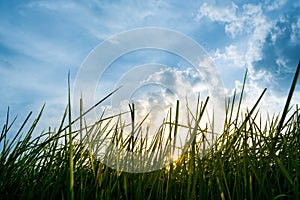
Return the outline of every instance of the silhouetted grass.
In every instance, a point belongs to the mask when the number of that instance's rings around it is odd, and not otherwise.
[[[147,148],[154,151],[158,148],[162,150],[172,143],[177,133],[177,128],[181,126],[178,122],[178,106],[176,111],[174,120],[169,116],[152,141],[138,140],[133,136],[141,130],[139,124],[135,124],[134,105],[130,107],[133,134],[124,139],[122,133],[122,122],[111,120],[121,116],[113,116],[106,118],[101,118],[92,125],[85,124],[82,102],[80,116],[73,121],[71,113],[70,98],[62,119],[61,125],[56,129],[41,133],[38,137],[33,137],[33,132],[43,112],[43,108],[28,130],[23,130],[31,114],[25,119],[18,132],[10,132],[14,121],[10,122],[8,109],[7,120],[3,126],[0,138],[0,191],[1,199],[146,199],[289,199],[300,199],[300,110],[298,106],[290,108],[290,100],[293,94],[299,73],[300,66],[298,66],[282,116],[274,116],[265,121],[259,119],[259,112],[256,108],[265,91],[262,94],[252,108],[242,116],[240,108],[242,101],[236,102],[234,97],[226,102],[226,115],[223,132],[207,154],[202,158],[203,148],[201,142],[205,135],[209,134],[207,129],[202,129],[198,126],[207,102],[199,102],[197,110],[189,113],[189,121],[187,129],[191,135],[196,134],[189,146],[180,158],[166,167],[152,172],[138,173],[129,173],[116,170],[106,166],[97,160],[85,142],[85,137],[95,137],[98,133],[112,134],[119,147],[133,152]],[[167,156],[168,151],[157,151],[163,153],[148,154],[154,160],[160,156]],[[80,125],[79,130],[74,130],[73,125],[77,121]],[[113,95],[113,91],[103,99],[99,103]],[[169,135],[164,142],[161,135]],[[164,126],[169,126],[169,132],[165,132]],[[236,106],[238,114],[232,113]],[[81,140],[77,140],[79,136]]]

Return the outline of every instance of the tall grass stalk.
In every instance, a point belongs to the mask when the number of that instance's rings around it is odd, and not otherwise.
[[[74,168],[73,151],[73,146],[72,129],[72,122],[71,105],[71,100],[70,83],[70,73],[69,71],[68,78],[68,112],[69,122],[68,127],[69,131],[68,136],[69,134],[69,143],[68,141],[69,147],[69,199],[74,200]]]

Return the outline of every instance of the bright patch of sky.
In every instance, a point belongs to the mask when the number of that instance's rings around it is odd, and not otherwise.
[[[79,1],[64,0],[60,1],[32,1],[10,1],[0,2],[0,122],[4,123],[8,106],[10,106],[12,116],[18,114],[19,124],[31,110],[36,116],[42,106],[46,102],[46,108],[40,124],[40,128],[57,127],[67,104],[67,77],[69,69],[71,73],[71,86],[76,80],[76,76],[84,60],[95,47],[105,40],[116,34],[136,28],[153,27],[166,28],[186,35],[201,45],[211,58],[223,82],[227,95],[231,96],[235,88],[240,89],[244,74],[248,68],[248,75],[244,106],[251,107],[265,87],[269,89],[260,106],[261,110],[267,110],[271,113],[280,112],[283,108],[290,84],[300,57],[300,3],[296,1],[279,0],[251,1],[242,0],[236,1],[161,1],[157,0],[147,1],[99,1],[95,0]],[[129,94],[138,102],[141,108],[151,101],[155,102],[157,111],[167,107],[172,99],[176,104],[176,96],[183,95],[183,91],[204,92],[207,87],[201,80],[205,79],[185,60],[179,56],[166,51],[151,49],[142,49],[121,56],[110,65],[99,80],[96,97],[100,98],[111,91],[121,82],[129,87],[134,77],[147,77],[138,83],[137,88],[131,91],[119,91]],[[169,86],[171,81],[173,87],[168,88],[156,84],[152,86],[142,86],[146,80],[154,82],[161,82]],[[293,99],[293,103],[300,103],[300,91],[298,86],[296,93]],[[145,65],[153,63],[160,64],[164,66],[147,69]]]

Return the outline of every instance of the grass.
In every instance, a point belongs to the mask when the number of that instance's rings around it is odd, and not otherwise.
[[[0,189],[1,199],[300,199],[300,110],[298,106],[290,107],[290,101],[294,91],[299,73],[299,65],[284,108],[282,116],[270,116],[265,122],[260,119],[260,113],[257,107],[264,91],[252,108],[243,115],[240,110],[242,98],[237,103],[235,97],[226,101],[226,115],[223,132],[207,154],[202,158],[203,151],[208,149],[201,143],[209,133],[208,129],[201,129],[199,125],[208,100],[198,104],[198,109],[194,111],[189,110],[187,125],[178,124],[179,110],[179,101],[173,120],[171,112],[150,142],[142,137],[141,124],[136,124],[134,105],[130,105],[131,123],[132,134],[125,137],[122,131],[125,127],[121,116],[113,116],[106,118],[102,116],[93,124],[87,125],[84,117],[92,108],[84,112],[81,99],[81,107],[80,116],[73,121],[71,110],[70,98],[60,125],[57,129],[50,129],[42,133],[38,137],[33,137],[34,130],[42,114],[44,107],[31,125],[27,131],[24,128],[32,114],[30,113],[16,133],[11,131],[15,119],[11,121],[8,108],[7,119],[4,123],[0,137]],[[132,156],[124,163],[115,163],[116,168],[121,167],[130,167],[137,164],[135,159],[143,162],[138,166],[145,170],[156,161],[160,161],[175,152],[171,150],[179,127],[187,127],[189,135],[196,137],[190,137],[189,146],[185,146],[184,153],[174,162],[156,171],[141,173],[130,173],[110,168],[98,160],[92,152],[92,147],[83,142],[98,138],[99,134],[105,137],[112,137],[116,146],[127,151],[119,156]],[[143,158],[135,158],[133,152],[148,152],[147,156],[152,162],[144,162]],[[106,152],[106,161],[117,162],[112,148],[107,148],[113,152]],[[114,91],[101,100],[96,106],[112,95]],[[79,122],[79,129],[75,130],[73,125]],[[164,139],[162,135],[169,135]]]

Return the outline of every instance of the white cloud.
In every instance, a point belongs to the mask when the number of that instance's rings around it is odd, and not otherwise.
[[[238,47],[234,45],[230,45],[225,47],[225,52],[223,53],[219,50],[221,49],[217,49],[214,55],[214,59],[221,59],[226,62],[226,61],[233,62],[235,66],[240,67],[245,67],[245,55],[242,51],[238,49]]]
[[[270,79],[270,74],[264,76],[268,73],[262,70],[258,71],[254,70],[252,63],[261,59],[261,52],[267,36],[270,31],[272,24],[263,13],[261,4],[253,5],[255,4],[245,4],[240,7],[232,3],[226,7],[221,7],[216,4],[209,4],[205,3],[200,7],[197,19],[199,20],[204,17],[208,17],[210,20],[224,23],[225,25],[224,29],[226,33],[234,39],[238,36],[242,36],[243,40],[238,40],[239,42],[234,45],[232,44],[224,47],[224,50],[217,49],[214,54],[215,61],[218,60],[226,66],[245,67],[249,68],[249,78],[255,80],[263,78],[266,80]]]
[[[265,26],[266,22],[265,18],[263,15],[261,5],[246,4],[240,7],[233,3],[229,4],[226,6],[221,6],[217,4],[213,3],[211,4],[205,3],[200,7],[196,20],[199,21],[204,17],[206,17],[213,21],[221,22],[225,24],[225,32],[233,38],[240,35],[245,34],[251,34],[256,32],[262,29],[262,25]],[[258,30],[256,29],[261,28]]]
[[[282,57],[281,58],[277,58],[276,61],[277,67],[278,65],[278,69],[277,73],[280,74],[282,70],[285,73],[294,73],[294,72],[293,68],[289,67],[287,63],[288,63],[287,59],[286,59]]]
[[[266,7],[268,11],[278,10],[279,9],[283,7],[287,2],[287,0],[267,0],[265,4],[266,4]]]
[[[292,23],[291,26],[292,32],[290,36],[290,38],[292,42],[300,45],[300,19],[298,19],[296,23]]]
[[[238,6],[233,3],[232,4],[225,7],[220,7],[213,3],[213,4],[204,3],[200,8],[196,17],[196,21],[200,21],[203,17],[207,17],[214,21],[229,22],[236,21],[237,19],[236,13]]]
[[[150,75],[147,80],[144,81],[146,82],[150,82],[159,83],[169,88],[170,90],[184,98],[187,94],[188,95],[190,88],[191,90],[191,85],[182,77],[181,72],[178,71],[173,69],[165,69]]]
[[[281,36],[286,31],[286,27],[284,27],[274,26],[271,31],[270,33],[272,44],[275,44],[277,40],[277,38]],[[281,17],[278,22],[284,23],[286,21],[285,19]]]
[[[233,37],[234,37],[243,31],[243,24],[241,23],[240,22],[236,13],[238,6],[233,3],[232,4],[225,7],[221,7],[215,4],[212,4],[204,3],[200,8],[196,17],[196,21],[200,21],[203,17],[208,17],[210,20],[225,23],[225,31],[231,35]]]
[[[271,72],[267,71],[267,69],[258,69],[253,67],[253,63],[262,59],[262,53],[263,47],[266,41],[266,38],[270,33],[272,42],[275,43],[278,36],[285,31],[279,28],[271,29],[275,21],[269,20],[263,11],[262,4],[246,4],[240,7],[230,4],[222,7],[215,3],[205,3],[200,8],[197,16],[197,20],[200,20],[205,17],[215,22],[219,22],[224,26],[224,30],[232,39],[236,39],[234,43],[223,47],[218,47],[213,54],[213,60],[221,65],[219,66],[225,66],[229,70],[234,69],[231,67],[241,68],[239,67],[248,68],[248,80],[245,90],[245,94],[243,102],[243,108],[244,112],[247,107],[251,108],[260,95],[264,88],[264,86],[273,82],[274,78]],[[283,94],[278,91],[272,90],[268,90],[259,106],[264,116],[269,111],[271,115],[282,111],[286,98],[287,94]],[[299,20],[293,24],[291,28],[293,32],[291,36],[291,40],[299,40],[299,28],[300,20]],[[286,63],[287,61],[283,59],[277,59],[276,62],[278,66],[280,66],[279,70],[287,70],[288,68]],[[286,1],[278,1],[269,5],[269,9],[278,9],[286,3]],[[235,81],[235,88],[241,89],[241,81]],[[295,93],[293,102],[300,102]],[[287,19],[281,17],[282,18],[277,19],[283,21]]]

